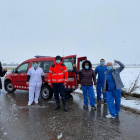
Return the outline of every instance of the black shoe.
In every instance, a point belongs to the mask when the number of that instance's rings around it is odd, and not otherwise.
[[[101,103],[101,100],[98,100],[97,98],[97,102],[100,103]]]
[[[94,106],[92,106],[91,109],[96,110],[96,107]]]
[[[84,105],[83,108],[88,108],[88,106],[86,105]]]
[[[67,113],[68,109],[66,105],[66,100],[63,100],[63,105],[64,111],[66,111]]]
[[[60,109],[60,106],[56,105],[57,106],[53,109],[56,110]]]
[[[65,112],[66,111],[67,113],[68,109],[67,106],[65,104],[63,107]]]
[[[53,109],[56,110],[60,109],[60,101],[58,100],[56,100],[56,107]]]

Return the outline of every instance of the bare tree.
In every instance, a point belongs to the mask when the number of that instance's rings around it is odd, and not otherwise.
[[[140,85],[138,85],[138,81],[139,81],[140,74],[139,74],[135,81],[133,81],[135,82],[131,84],[129,89],[128,92],[132,93],[133,92],[137,89],[140,89]]]

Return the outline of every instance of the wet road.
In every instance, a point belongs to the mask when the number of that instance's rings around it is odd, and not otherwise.
[[[91,111],[91,109],[86,110],[82,108],[83,104],[83,97],[79,94],[73,93],[74,100],[68,100],[68,106],[69,112],[64,112],[62,107],[59,111],[54,111],[53,108],[55,105],[54,101],[45,101],[40,98],[38,105],[27,106],[28,96],[28,92],[24,91],[20,92],[18,91],[14,93],[10,94],[6,93],[3,89],[0,99],[0,140],[58,140],[56,139],[65,140],[132,140],[140,140],[140,132],[139,134],[140,126],[140,116],[127,111],[121,110],[119,118],[113,119],[106,119],[107,110],[107,106],[102,104],[97,105],[97,111]]]

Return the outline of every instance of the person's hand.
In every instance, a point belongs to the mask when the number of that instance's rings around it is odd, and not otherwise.
[[[49,86],[51,86],[51,83],[48,83]]]
[[[29,82],[26,82],[27,85],[29,85]]]
[[[7,71],[7,68],[5,68],[4,71]]]
[[[116,63],[116,60],[114,58],[114,63]]]
[[[98,85],[94,85],[95,89],[97,86]]]
[[[76,67],[76,64],[73,64],[73,67]]]
[[[42,82],[42,84],[45,84],[45,82]]]
[[[68,85],[66,84],[68,83],[64,83],[64,86]]]
[[[105,93],[107,91],[104,90],[103,92]]]

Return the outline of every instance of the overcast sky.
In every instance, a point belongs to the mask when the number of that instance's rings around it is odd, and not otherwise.
[[[50,56],[63,55],[63,48],[64,50],[64,56],[76,54],[80,57],[83,56],[87,56],[89,60],[93,63],[99,62],[100,58],[104,58],[108,61],[112,61],[116,59],[128,64],[139,63],[140,53],[140,0],[0,0],[0,60],[4,63],[16,62],[19,63],[27,59],[32,58],[36,55],[48,55]]]

